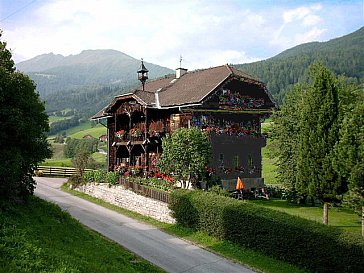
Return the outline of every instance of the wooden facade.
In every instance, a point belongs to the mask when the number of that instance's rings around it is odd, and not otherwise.
[[[93,117],[94,119],[107,118],[109,154],[108,155],[108,170],[122,169],[136,172],[149,171],[158,172],[157,163],[162,153],[162,138],[179,128],[197,127],[208,134],[212,145],[212,157],[210,167],[211,171],[222,179],[228,189],[233,186],[238,176],[243,179],[247,186],[257,186],[263,184],[262,175],[261,149],[266,143],[265,137],[261,133],[261,122],[276,106],[264,84],[241,72],[227,65],[189,72],[177,79],[173,76],[145,83],[145,90],[135,90],[131,93],[118,96],[110,105]]]

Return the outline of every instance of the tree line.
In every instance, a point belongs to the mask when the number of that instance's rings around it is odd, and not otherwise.
[[[51,124],[50,127],[49,135],[53,135],[66,130],[72,127],[78,126],[82,121],[85,121],[79,116],[77,115],[73,117],[72,118],[58,121]]]
[[[364,98],[363,87],[350,83],[345,77],[338,77],[321,63],[316,63],[308,69],[306,81],[295,85],[288,93],[280,109],[273,116],[272,140],[271,145],[274,154],[278,159],[278,176],[281,182],[290,190],[292,200],[303,202],[318,200],[324,204],[324,223],[328,222],[327,209],[330,202],[343,202],[343,196],[348,193],[362,206],[364,202]]]
[[[98,139],[92,138],[94,139],[79,139],[67,138],[65,147],[64,148],[64,155],[69,158],[75,158],[75,157],[78,153],[83,152],[90,154],[91,154],[98,151]]]

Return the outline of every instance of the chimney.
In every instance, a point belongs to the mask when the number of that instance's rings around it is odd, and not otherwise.
[[[155,93],[155,103],[157,108],[160,109],[161,108],[159,98],[159,91],[163,90],[161,89],[163,88],[159,88]]]
[[[182,76],[187,73],[187,69],[183,68],[179,67],[181,68],[177,68],[176,71],[176,79],[178,79]]]

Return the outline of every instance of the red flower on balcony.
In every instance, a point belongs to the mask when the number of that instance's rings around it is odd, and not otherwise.
[[[124,130],[120,130],[116,132],[115,135],[117,137],[121,139],[124,137],[125,133],[125,131]]]

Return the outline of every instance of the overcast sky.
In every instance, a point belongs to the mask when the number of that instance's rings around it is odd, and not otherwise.
[[[86,49],[116,49],[133,57],[174,69],[179,66],[179,55],[183,56],[182,66],[189,69],[205,68],[230,63],[244,63],[268,58],[296,45],[313,41],[325,41],[351,33],[364,25],[364,0],[344,1],[329,0],[317,1],[305,0],[307,1],[239,0],[125,0],[0,0],[0,27],[3,31],[3,40],[7,41],[8,47],[12,49],[13,57],[16,62],[26,60],[41,54],[51,52],[64,55],[77,54]]]

